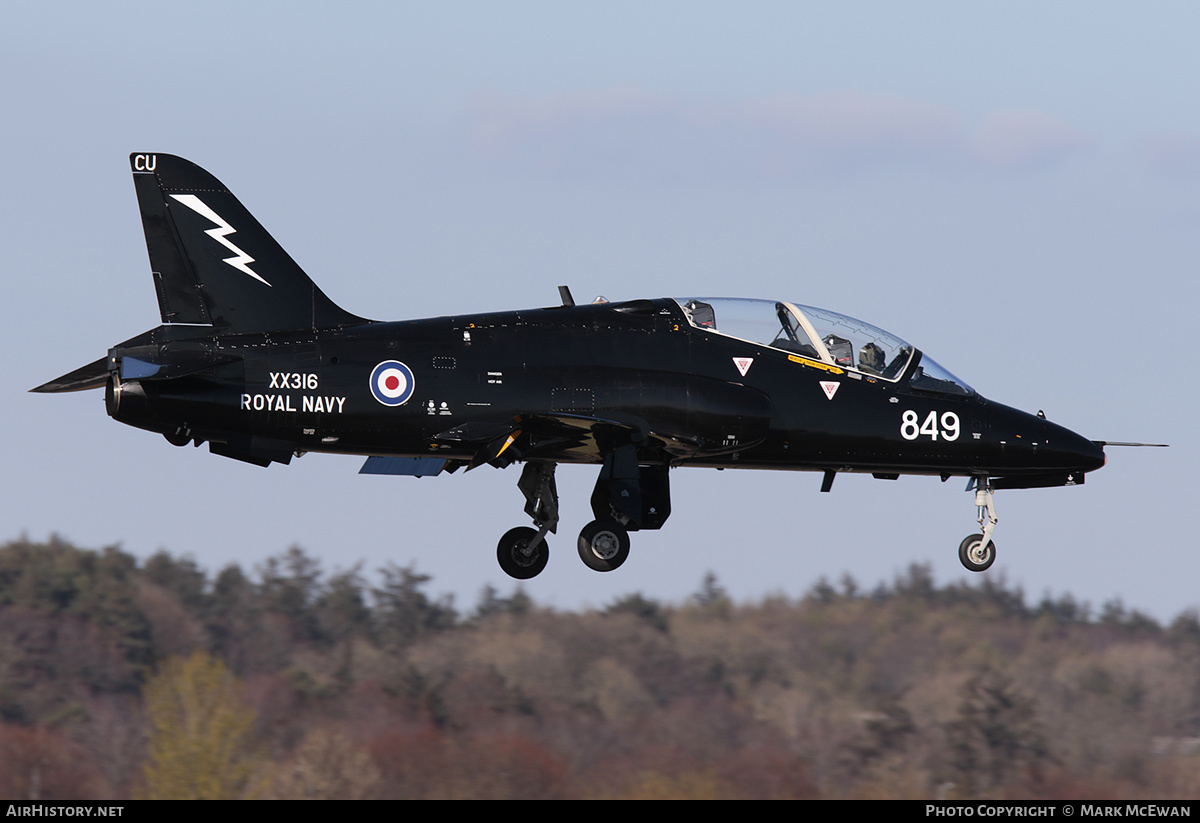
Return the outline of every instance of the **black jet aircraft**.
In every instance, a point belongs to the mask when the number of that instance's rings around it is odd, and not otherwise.
[[[421,476],[523,462],[518,484],[535,527],[514,527],[498,543],[498,563],[513,578],[531,579],[548,563],[547,538],[560,522],[554,472],[558,463],[594,463],[600,470],[590,502],[595,519],[583,528],[576,543],[582,561],[597,572],[615,570],[628,558],[631,531],[660,529],[670,515],[669,470],[677,466],[822,471],[821,491],[829,492],[837,472],[864,472],[885,480],[907,474],[969,477],[982,530],[964,539],[958,553],[966,568],[981,572],[994,562],[994,490],[1079,485],[1105,462],[1104,446],[1045,419],[987,400],[920,350],[886,331],[844,315],[786,300],[752,300],[692,296],[576,305],[566,287],[560,287],[561,306],[382,323],[348,313],[329,299],[221,182],[192,162],[163,153],[134,153],[130,160],[163,324],[109,349],[107,356],[32,390],[51,393],[104,387],[107,413],[122,423],[159,433],[176,446],[209,444],[209,452],[262,466],[315,451],[367,456],[361,472]]]

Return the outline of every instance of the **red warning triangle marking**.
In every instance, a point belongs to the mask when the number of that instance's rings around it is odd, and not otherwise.
[[[747,373],[753,361],[753,358],[743,357],[735,357],[731,359],[742,377],[744,377]]]
[[[832,400],[840,385],[840,383],[835,381],[820,381],[820,385],[829,400]]]

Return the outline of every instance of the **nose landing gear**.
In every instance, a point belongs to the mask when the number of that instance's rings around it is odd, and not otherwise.
[[[959,551],[960,562],[970,571],[981,572],[989,568],[995,560],[995,544],[990,540],[984,545],[982,533],[967,536],[960,544]]]
[[[978,521],[982,529],[982,533],[969,535],[959,545],[959,558],[964,567],[973,572],[983,572],[992,565],[996,557],[996,547],[991,538],[998,520],[996,516],[992,488],[987,477],[971,479],[976,488],[976,504],[978,511]]]

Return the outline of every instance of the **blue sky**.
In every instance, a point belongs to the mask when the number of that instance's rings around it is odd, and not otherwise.
[[[44,397],[25,390],[91,360],[159,321],[126,158],[131,151],[175,152],[223,179],[330,296],[350,311],[385,320],[555,304],[560,282],[582,299],[702,294],[790,299],[855,315],[910,340],[989,397],[1048,417],[1096,439],[1171,442],[1171,450],[1116,450],[1083,488],[998,493],[997,573],[1035,597],[1068,591],[1096,606],[1114,597],[1164,620],[1200,604],[1200,559],[1184,536],[1195,447],[1193,358],[1200,207],[1200,8],[1188,3],[592,3],[60,3],[0,6],[1,238],[6,251],[0,321],[7,357],[0,539],[60,535],[81,545],[191,554],[212,571],[233,560],[249,567],[298,543],[333,569],[413,563],[468,609],[485,583],[512,589],[494,562],[495,540],[524,519],[515,469],[424,479],[357,476],[357,458],[315,455],[264,471],[118,425],[105,416],[99,392]],[[632,559],[615,574],[590,573],[573,555],[596,470],[566,466],[558,472],[564,517],[547,572],[526,587],[538,601],[562,607],[601,605],[626,592],[681,600],[712,570],[737,598],[800,594],[818,579],[850,573],[868,588],[916,562],[930,563],[939,582],[963,578],[954,549],[974,525],[973,499],[957,480],[840,478],[827,496],[814,473],[673,472],[673,516],[662,532],[635,534]]]

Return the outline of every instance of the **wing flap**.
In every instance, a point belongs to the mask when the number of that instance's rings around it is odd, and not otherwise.
[[[369,456],[359,470],[359,474],[397,475],[421,477],[439,475],[447,466],[448,460],[436,457],[421,457]]]

